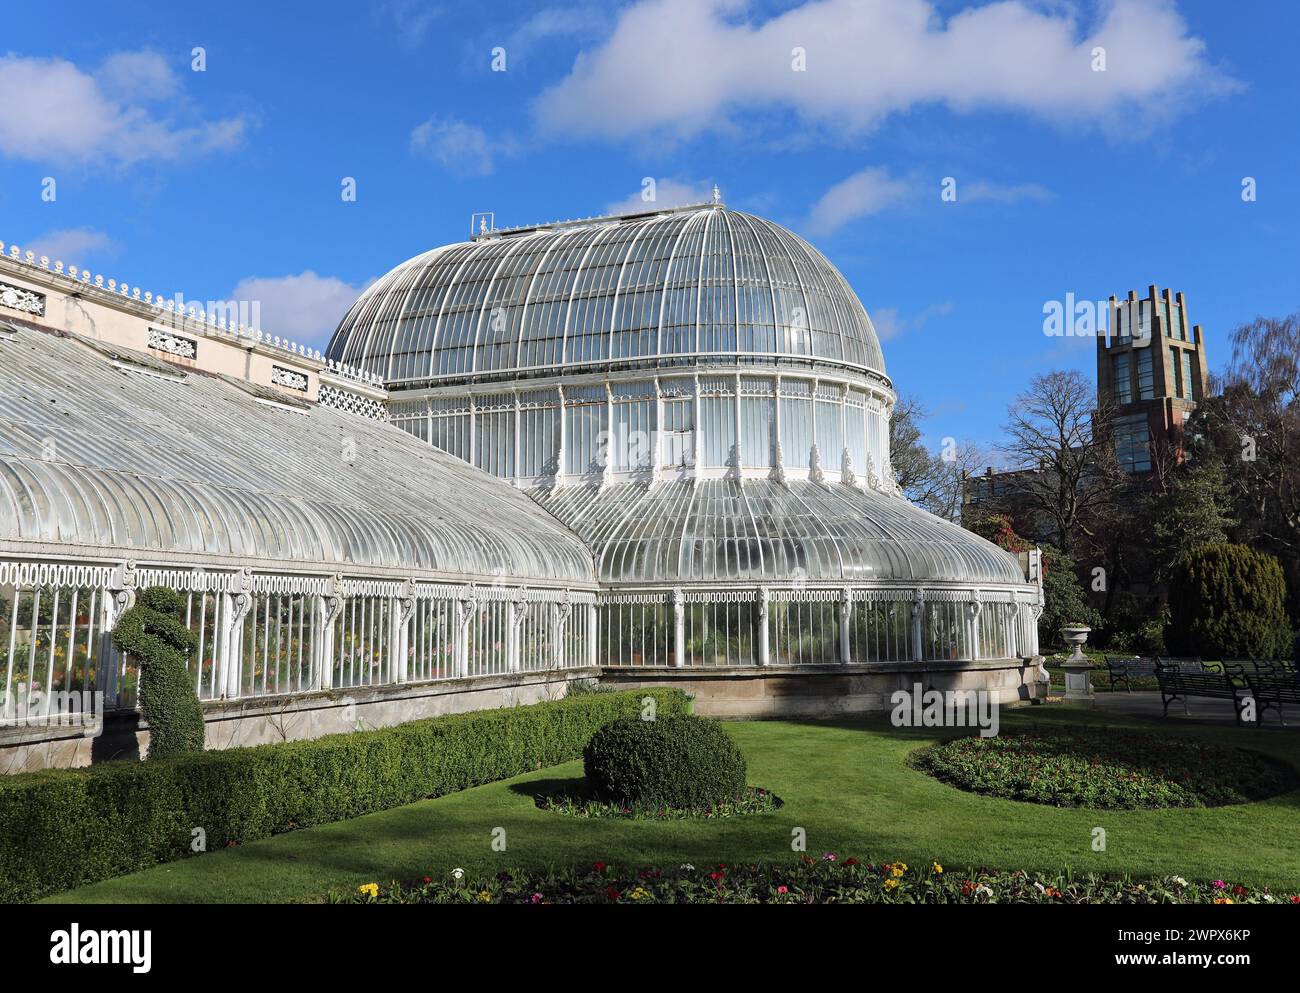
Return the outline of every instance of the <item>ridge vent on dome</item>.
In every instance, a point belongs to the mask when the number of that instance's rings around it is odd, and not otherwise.
[[[725,208],[724,204],[719,200],[670,207],[592,216],[588,217],[553,221],[480,231],[472,236],[473,242],[505,237],[515,237],[531,233],[600,224],[618,223],[650,217],[713,208]]]

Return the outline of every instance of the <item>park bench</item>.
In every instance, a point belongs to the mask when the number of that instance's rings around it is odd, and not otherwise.
[[[1183,672],[1194,673],[1202,673],[1206,671],[1203,661],[1200,657],[1175,657],[1157,656],[1156,661],[1157,668],[1176,669]]]
[[[1261,724],[1264,711],[1270,708],[1276,708],[1280,721],[1285,725],[1284,707],[1288,704],[1300,705],[1300,680],[1295,673],[1278,669],[1267,672],[1260,670],[1246,672],[1245,679],[1250,695],[1255,700],[1255,723]]]
[[[1154,677],[1156,673],[1156,661],[1151,658],[1134,657],[1128,658],[1105,656],[1104,660],[1108,671],[1108,676],[1111,690],[1115,689],[1116,685],[1121,682],[1125,684],[1127,691],[1132,692],[1130,677]]]
[[[1253,675],[1264,677],[1276,676],[1285,679],[1295,679],[1296,672],[1290,660],[1250,659],[1223,659],[1222,664],[1223,670],[1232,675],[1239,685],[1245,685],[1248,676]]]
[[[1190,697],[1195,697],[1231,700],[1234,707],[1234,715],[1238,724],[1242,723],[1243,698],[1248,694],[1248,688],[1240,685],[1228,672],[1206,671],[1197,659],[1194,667],[1189,664],[1192,660],[1167,660],[1157,658],[1156,675],[1159,683],[1165,717],[1168,717],[1168,706],[1175,700],[1181,700],[1187,713],[1187,702]]]

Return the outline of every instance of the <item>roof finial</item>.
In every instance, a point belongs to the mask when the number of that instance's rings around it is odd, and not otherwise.
[[[716,205],[721,205],[721,194],[718,185],[715,183],[712,190],[712,203]]]

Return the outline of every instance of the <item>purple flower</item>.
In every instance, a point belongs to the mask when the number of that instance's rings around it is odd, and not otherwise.
[[[1215,880],[1212,885],[1216,889],[1221,890],[1226,888],[1226,883],[1222,880]]]

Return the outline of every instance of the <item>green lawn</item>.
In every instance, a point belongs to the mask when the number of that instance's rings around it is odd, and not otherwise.
[[[1300,888],[1300,791],[1255,804],[1213,809],[1113,812],[1060,809],[965,794],[908,767],[908,752],[938,739],[935,731],[896,730],[883,722],[740,722],[727,725],[749,759],[750,783],[776,791],[786,805],[774,813],[714,821],[584,820],[540,811],[531,798],[551,781],[580,779],[581,763],[572,763],[433,800],[212,853],[89,886],[51,898],[68,902],[182,902],[317,901],[331,888],[441,873],[459,865],[469,871],[590,861],[673,864],[792,859],[791,831],[806,828],[810,855],[830,851],[874,861],[900,859],[916,865],[936,858],[950,870],[976,865],[1009,869],[1098,871],[1236,881]],[[1300,736],[1284,732],[1160,725],[1162,733],[1191,735],[1258,748],[1300,767]],[[1096,714],[1053,706],[1002,713],[1003,727],[1103,719]],[[1095,826],[1107,830],[1107,851],[1090,850]],[[507,852],[492,851],[492,829],[505,828]]]

